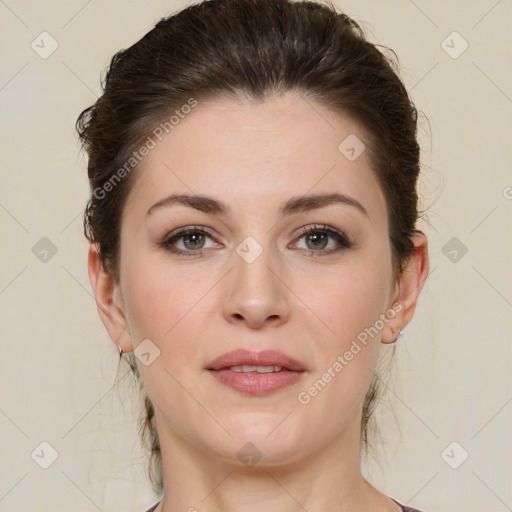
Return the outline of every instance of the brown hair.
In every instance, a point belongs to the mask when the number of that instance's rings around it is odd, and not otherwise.
[[[173,113],[190,102],[221,98],[264,100],[292,90],[360,123],[366,131],[366,144],[373,170],[386,198],[389,222],[389,235],[394,274],[398,278],[414,249],[412,238],[418,216],[416,184],[420,169],[420,149],[416,138],[417,111],[398,75],[398,59],[391,49],[397,63],[367,40],[360,26],[333,6],[309,1],[269,0],[210,0],[189,6],[176,14],[162,19],[144,36],[130,47],[115,54],[102,84],[103,95],[79,115],[76,125],[82,145],[87,151],[91,195],[84,214],[84,234],[90,242],[98,244],[102,263],[114,280],[119,281],[119,240],[121,215],[136,172],[127,172],[126,163],[159,124],[167,122]],[[151,452],[149,471],[154,490],[159,494],[163,489],[161,455],[152,402],[144,393],[146,415],[141,424],[142,436],[147,430]],[[361,442],[367,449],[368,423],[379,395],[379,385],[374,375],[364,400],[361,427]],[[134,355],[130,353],[126,358],[141,387]],[[113,185],[112,178],[124,166],[126,173]]]

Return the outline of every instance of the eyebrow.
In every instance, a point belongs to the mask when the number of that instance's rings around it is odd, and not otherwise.
[[[319,194],[293,197],[283,203],[279,209],[280,216],[290,215],[299,212],[303,212],[321,208],[334,204],[343,204],[351,206],[355,208],[367,217],[369,217],[367,210],[362,204],[353,198],[340,193],[332,193],[328,194]],[[220,215],[226,215],[230,213],[230,208],[223,202],[207,196],[200,195],[172,194],[160,200],[148,209],[147,216],[157,209],[169,207],[176,205],[184,205],[206,213],[210,213]]]

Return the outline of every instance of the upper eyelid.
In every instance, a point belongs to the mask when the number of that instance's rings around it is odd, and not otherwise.
[[[328,236],[334,237],[336,234],[343,239],[349,244],[353,243],[349,236],[346,233],[328,225],[312,224],[301,227],[292,240],[294,241],[301,238],[312,232],[321,231],[327,232]],[[218,243],[217,238],[210,227],[202,226],[192,225],[178,228],[172,231],[165,236],[163,240],[164,243],[169,243],[173,239],[179,240],[181,238],[191,233],[202,232]],[[200,252],[198,251],[190,251],[193,252]]]
[[[332,238],[337,239],[338,243],[348,248],[356,246],[356,244],[352,238],[344,230],[340,230],[331,226],[325,225],[314,224],[300,228],[300,232],[294,237],[294,240],[303,238],[311,233],[319,232],[323,232]]]
[[[185,236],[190,233],[199,232],[203,232],[212,237],[216,237],[212,229],[205,226],[184,226],[186,227],[181,227],[171,231],[164,236],[164,240],[169,240],[176,237]]]

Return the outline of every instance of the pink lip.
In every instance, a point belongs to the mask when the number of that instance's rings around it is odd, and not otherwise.
[[[205,368],[209,370],[219,370],[241,365],[268,366],[279,366],[295,372],[305,371],[305,368],[298,362],[289,356],[277,351],[267,350],[259,352],[254,352],[242,349],[239,349],[222,355],[211,362]]]
[[[283,388],[294,384],[300,380],[306,372],[305,368],[294,359],[280,352],[272,351],[253,352],[246,350],[236,350],[218,357],[207,366],[209,373],[221,383],[241,393],[256,396],[266,396]],[[280,372],[268,373],[243,373],[230,370],[230,366],[243,366],[241,365],[260,366],[279,366],[283,368]]]

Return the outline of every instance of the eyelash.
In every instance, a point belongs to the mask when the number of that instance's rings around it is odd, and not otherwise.
[[[310,234],[314,234],[318,233],[327,234],[340,244],[340,247],[327,250],[316,250],[298,249],[310,253],[314,257],[333,254],[353,247],[354,243],[342,232],[340,232],[326,225],[314,225],[310,227],[302,228],[296,239],[297,241]],[[160,243],[161,247],[170,252],[179,256],[186,255],[184,256],[200,257],[209,249],[189,250],[182,250],[174,248],[172,244],[187,235],[194,234],[199,234],[206,235],[213,239],[213,234],[204,227],[195,226],[191,226],[178,229],[165,237]]]

